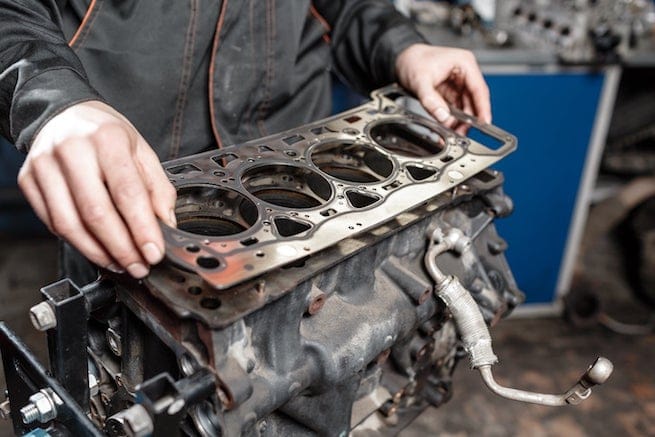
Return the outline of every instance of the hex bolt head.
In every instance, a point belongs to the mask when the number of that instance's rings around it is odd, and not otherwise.
[[[49,303],[44,301],[30,308],[29,312],[31,321],[36,330],[42,331],[46,331],[50,329],[55,328],[57,324],[56,316],[53,308]]]
[[[153,433],[154,427],[152,420],[145,407],[139,404],[135,404],[129,408],[121,411],[115,414],[108,419],[104,431],[110,436],[144,437]]]
[[[57,403],[61,403],[57,395],[50,389],[43,389],[29,397],[29,403],[20,409],[20,412],[23,423],[28,424],[38,421],[41,423],[46,423],[57,417]]]
[[[106,338],[110,349],[114,355],[118,356],[122,356],[122,340],[121,336],[117,331],[112,328],[108,328],[106,332]]]

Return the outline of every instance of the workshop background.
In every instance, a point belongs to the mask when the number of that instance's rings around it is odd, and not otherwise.
[[[487,436],[526,435],[538,436],[655,435],[655,333],[655,95],[655,15],[653,2],[643,0],[597,1],[468,1],[440,2],[404,0],[396,2],[399,9],[414,19],[422,33],[433,43],[467,48],[475,51],[491,89],[495,124],[519,137],[519,150],[495,167],[505,173],[505,190],[514,201],[514,214],[497,222],[499,233],[508,242],[507,258],[521,290],[525,292],[528,302],[492,329],[498,355],[504,358],[498,368],[499,380],[507,385],[547,392],[564,390],[598,354],[609,358],[615,364],[614,376],[580,407],[550,408],[502,400],[486,390],[477,374],[461,365],[456,369],[453,399],[440,409],[430,409],[400,435]],[[16,175],[23,157],[2,140],[0,156],[0,318],[21,335],[43,360],[47,361],[43,335],[30,326],[27,310],[40,300],[38,289],[57,280],[57,242],[34,216],[16,186]],[[360,99],[338,84],[335,90],[335,111],[360,103]],[[0,435],[11,435],[9,421],[0,422]]]

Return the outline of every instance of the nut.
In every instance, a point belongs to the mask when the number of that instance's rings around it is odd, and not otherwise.
[[[57,324],[56,316],[54,311],[52,307],[49,303],[45,301],[31,307],[30,312],[30,319],[33,325],[37,330],[42,331],[46,331],[50,329],[55,328]]]
[[[30,402],[20,410],[23,422],[28,424],[38,420],[40,423],[45,423],[56,418],[57,414],[56,406],[62,402],[57,395],[49,389],[43,389],[29,397]]]

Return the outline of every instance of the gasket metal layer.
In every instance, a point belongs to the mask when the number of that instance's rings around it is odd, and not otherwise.
[[[492,125],[478,123],[474,118],[452,108],[452,114],[459,122],[469,124],[472,129],[500,147],[494,148],[456,132],[410,108],[419,108],[418,103],[395,85],[372,92],[372,100],[347,112],[288,131],[242,144],[167,162],[164,166],[178,193],[177,209],[178,229],[163,226],[167,258],[182,269],[196,273],[214,289],[226,289],[280,267],[296,263],[340,241],[380,225],[454,187],[498,161],[516,148],[516,137]]]

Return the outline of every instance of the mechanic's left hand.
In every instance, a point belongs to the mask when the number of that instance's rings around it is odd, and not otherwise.
[[[434,46],[423,44],[414,44],[400,53],[396,60],[395,68],[400,85],[416,95],[426,110],[439,121],[451,127],[455,125],[455,121],[451,116],[448,105],[452,105],[476,117],[486,124],[492,122],[489,90],[474,56],[472,52],[462,49]]]

